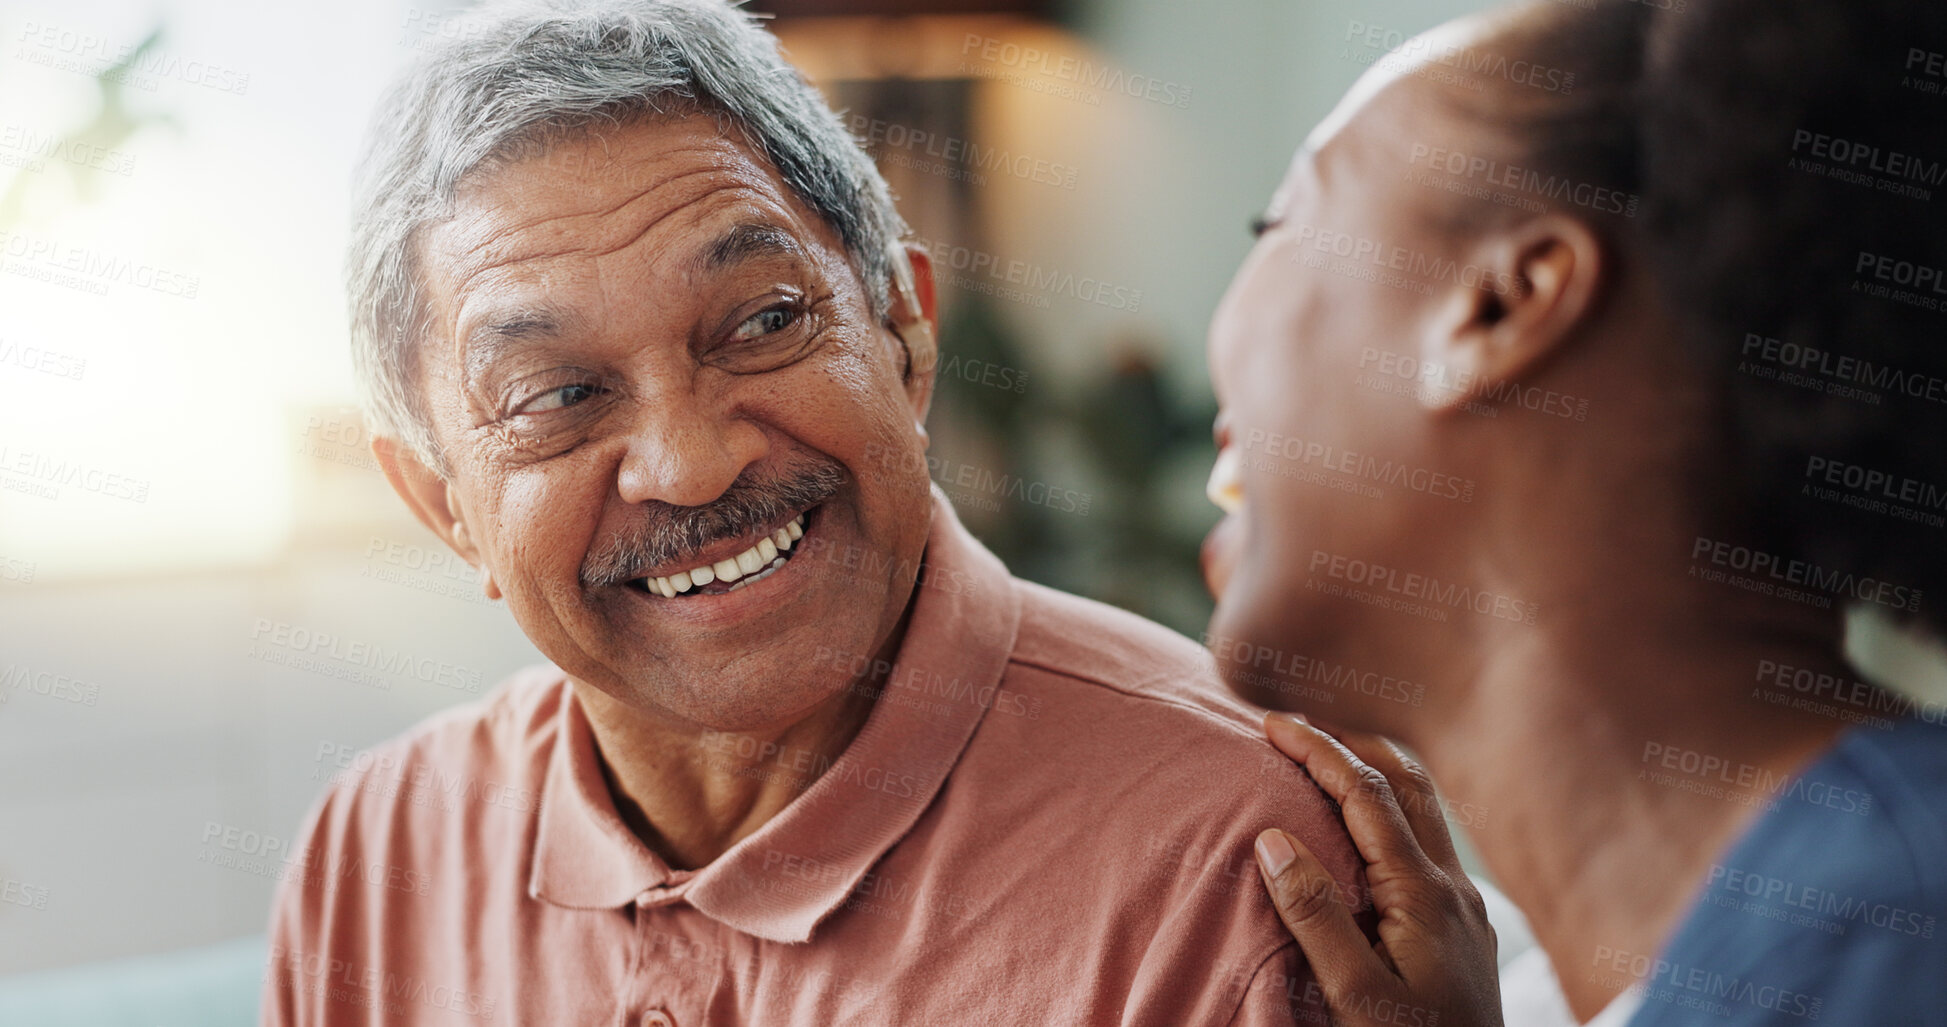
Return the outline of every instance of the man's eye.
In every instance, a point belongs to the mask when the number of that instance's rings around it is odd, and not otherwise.
[[[578,404],[595,395],[598,391],[595,387],[584,384],[574,384],[548,390],[537,395],[521,405],[513,412],[517,414],[532,414],[567,408]]]
[[[732,333],[732,338],[740,341],[754,339],[786,329],[796,322],[800,315],[794,307],[780,305],[760,312],[742,322]]]

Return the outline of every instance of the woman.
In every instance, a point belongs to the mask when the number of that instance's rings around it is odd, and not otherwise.
[[[1213,495],[1231,514],[1206,543],[1206,576],[1220,602],[1209,637],[1232,687],[1258,702],[1342,724],[1332,733],[1274,714],[1268,733],[1344,804],[1382,924],[1370,942],[1305,848],[1279,830],[1259,837],[1261,870],[1340,1023],[1499,1023],[1491,930],[1454,854],[1444,821],[1464,819],[1490,873],[1527,915],[1576,1020],[1601,1023],[1947,1023],[1947,760],[1947,737],[1928,710],[1862,682],[1842,654],[1845,613],[1856,608],[1940,633],[1947,475],[1947,219],[1944,214],[1947,10],[1933,0],[1594,0],[1541,4],[1454,23],[1409,44],[1365,77],[1300,150],[1210,331],[1212,377],[1223,405]],[[1424,758],[1427,774],[1379,736],[1396,737]]]

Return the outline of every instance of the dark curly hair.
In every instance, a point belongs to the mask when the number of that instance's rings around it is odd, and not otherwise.
[[[1500,92],[1492,117],[1509,126],[1530,165],[1569,179],[1602,184],[1638,197],[1636,217],[1588,219],[1636,260],[1684,327],[1684,341],[1710,397],[1710,421],[1697,447],[1709,478],[1697,494],[1707,520],[1739,545],[1900,589],[1866,597],[1947,636],[1947,443],[1947,132],[1947,1],[1925,0],[1588,0],[1524,8],[1502,41],[1536,60],[1575,72],[1572,88],[1545,94]]]

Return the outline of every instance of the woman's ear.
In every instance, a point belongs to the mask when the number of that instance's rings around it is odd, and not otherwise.
[[[1566,345],[1593,315],[1606,280],[1607,262],[1601,239],[1582,222],[1557,214],[1528,220],[1486,239],[1469,268],[1473,282],[1463,282],[1444,311],[1431,323],[1421,341],[1421,361],[1442,369],[1445,380],[1466,385],[1447,390],[1422,390],[1421,402],[1430,409],[1443,412],[1460,408],[1494,386],[1521,378]]]

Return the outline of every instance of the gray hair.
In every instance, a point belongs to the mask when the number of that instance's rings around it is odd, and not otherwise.
[[[699,110],[726,118],[770,161],[794,194],[827,221],[840,237],[867,289],[875,318],[888,315],[895,245],[907,230],[876,167],[817,92],[779,53],[777,41],[750,16],[719,0],[513,0],[446,26],[379,108],[354,192],[354,221],[348,268],[354,360],[372,432],[399,438],[444,479],[452,472],[432,432],[413,357],[427,324],[412,250],[420,227],[450,217],[458,184],[474,171],[536,155],[560,135],[633,117]]]

